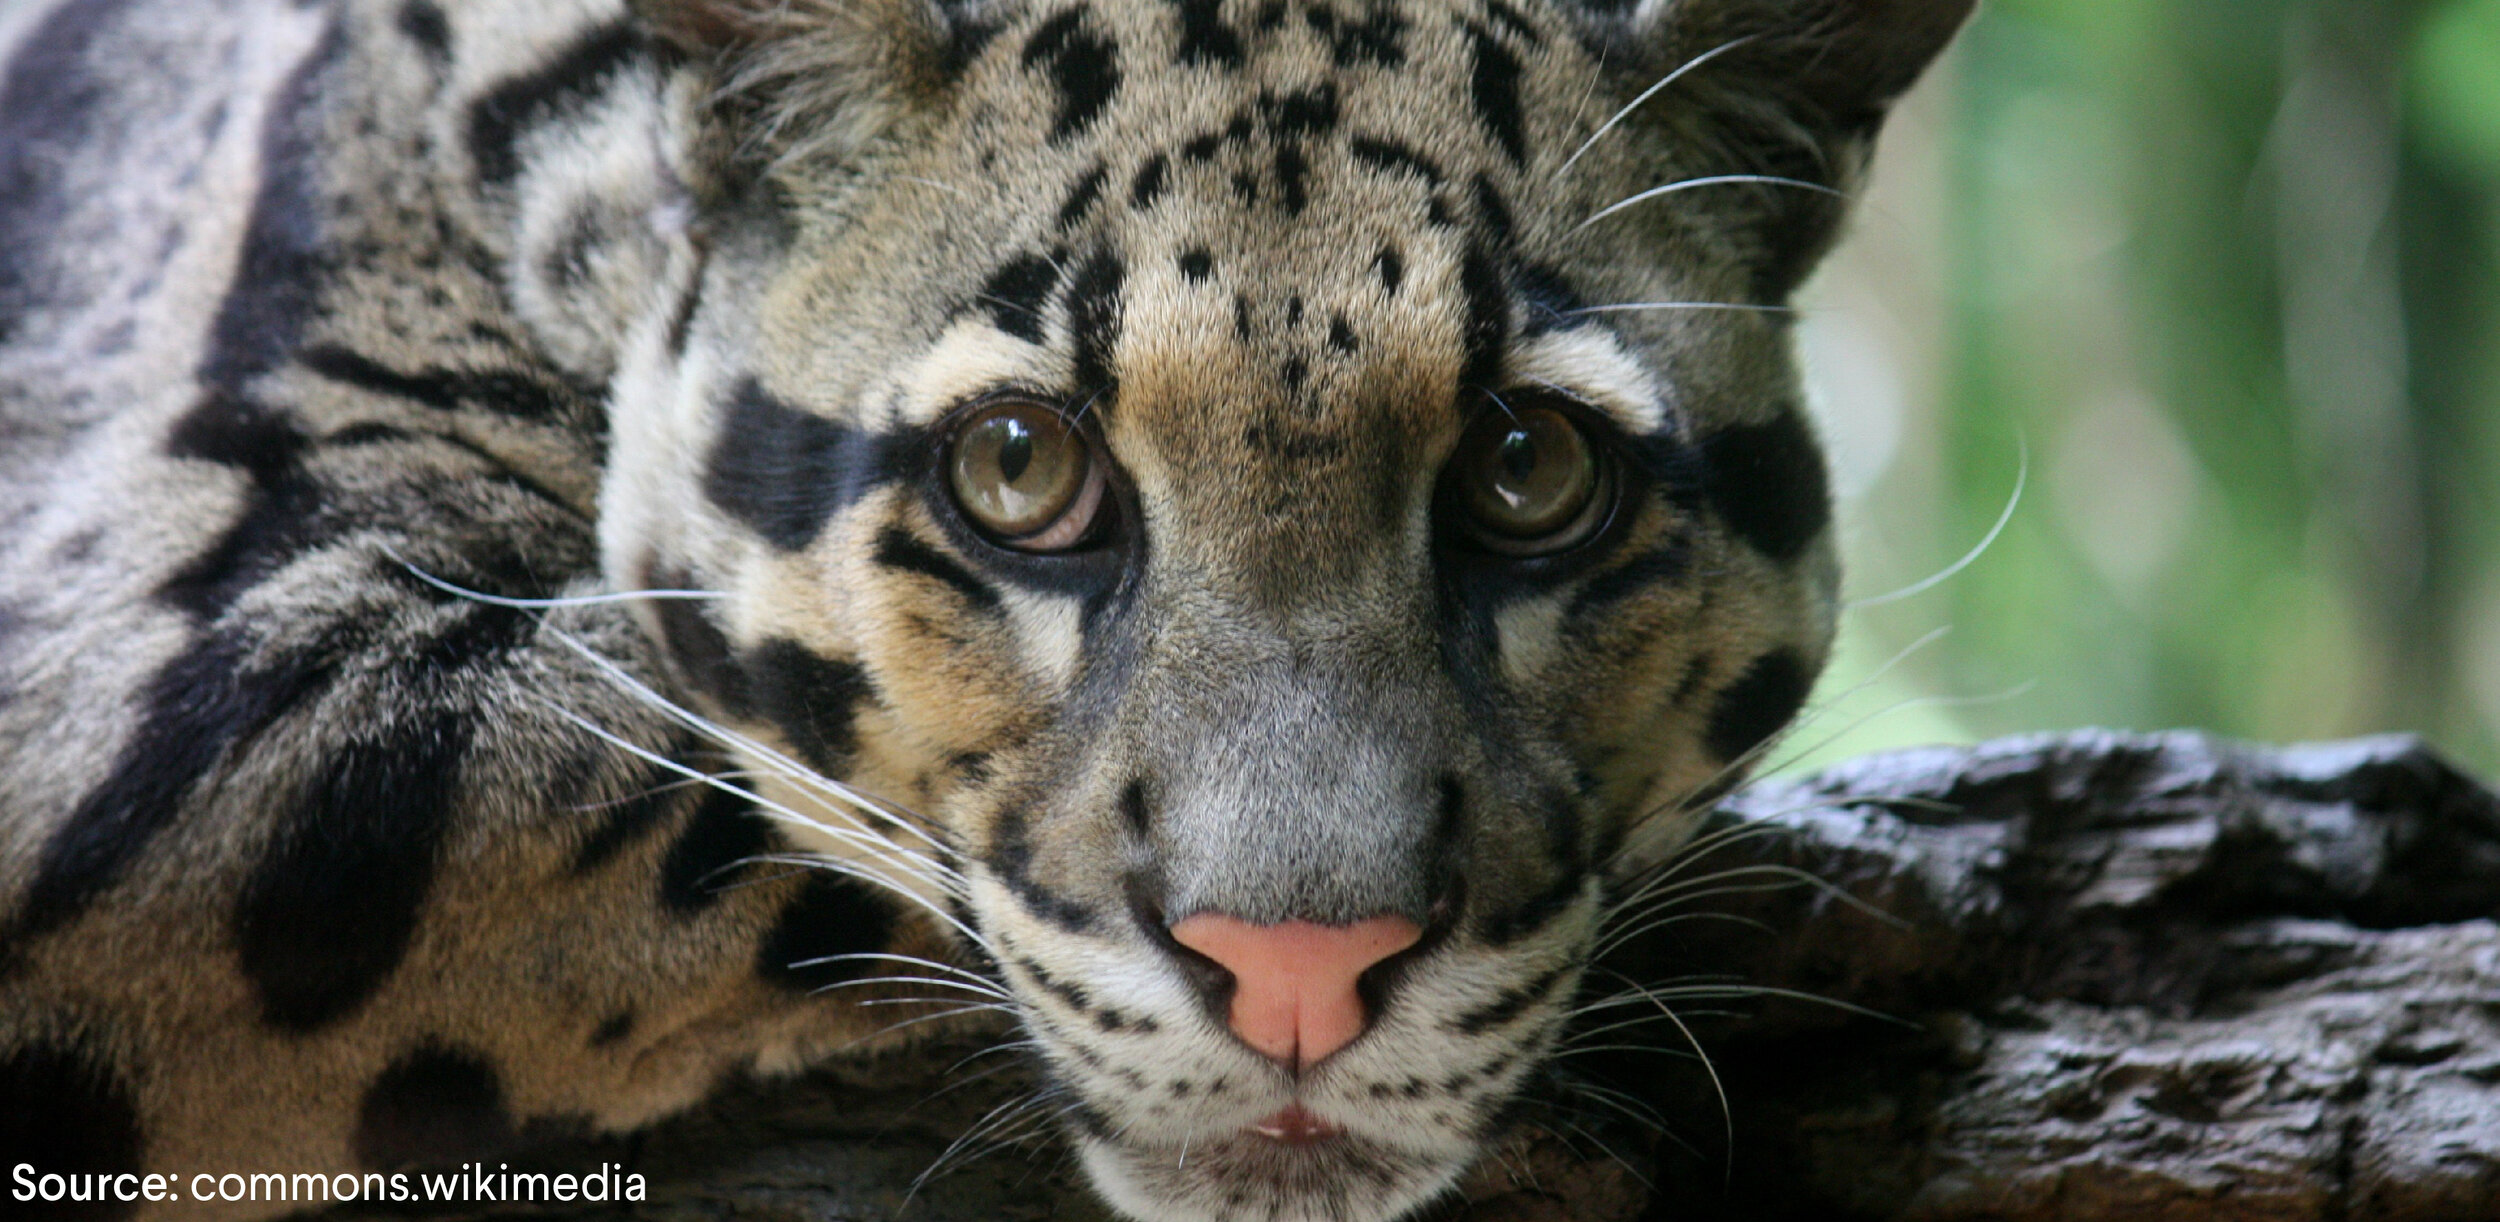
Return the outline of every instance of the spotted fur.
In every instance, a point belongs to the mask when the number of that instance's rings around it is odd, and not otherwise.
[[[740,1071],[783,1071],[877,1041],[930,990],[1004,999],[1064,1101],[1067,1135],[1107,1199],[1137,1218],[1392,1219],[1441,1194],[1536,1091],[1614,884],[1797,712],[1829,647],[1836,579],[1822,461],[1800,409],[1782,304],[1830,240],[1885,109],[1960,22],[1968,0],[663,0],[610,0],[50,0],[0,18],[0,925],[0,1146],[56,1169],[341,1172],[458,1162],[550,1130],[641,1126]],[[1426,937],[1365,977],[1370,1030],[1297,1080],[1225,1030],[1223,973],[1174,944],[1165,923],[1204,911],[1260,922],[1406,916]],[[1524,395],[1581,413],[1624,473],[1615,517],[1589,546],[1521,562],[1452,539],[1440,474],[1468,424]],[[1037,557],[990,543],[950,503],[937,464],[957,413],[1002,391],[1060,405],[1117,463],[1111,536],[1075,555]],[[1296,1098],[1346,1128],[1343,1140],[1290,1151],[1245,1131]],[[93,1217],[242,1215],[256,1208],[112,1204]]]

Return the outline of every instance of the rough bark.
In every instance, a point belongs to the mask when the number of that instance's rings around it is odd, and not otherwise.
[[[1678,863],[1655,910],[1634,905],[1584,1027],[1629,1021],[1565,1060],[1565,1101],[1477,1174],[1449,1214],[1476,1222],[1623,1222],[1632,1219],[2136,1220],[2490,1222],[2500,1206],[2500,800],[2407,738],[2274,749],[2191,736],[2081,733],[1879,756],[1739,793],[1715,817],[1716,846]],[[875,1220],[894,1216],[916,1175],[1022,1085],[1011,1070],[932,1099],[963,1046],[775,1087],[744,1088],[640,1141],[553,1149],[535,1161],[573,1169],[630,1159],[651,1180],[653,1199],[617,1217]],[[1101,1219],[1055,1143],[1039,1137],[930,1181],[904,1218]],[[1669,1000],[1709,1058],[1726,1106],[1683,1035],[1630,982]]]

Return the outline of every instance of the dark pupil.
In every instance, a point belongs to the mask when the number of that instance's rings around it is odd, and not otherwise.
[[[1514,483],[1525,483],[1534,472],[1537,462],[1536,446],[1530,434],[1522,428],[1509,433],[1498,446],[1497,459]]]
[[[997,460],[1004,482],[1014,484],[1028,468],[1033,456],[1034,441],[1030,430],[1021,420],[1008,419],[1001,422],[1005,435],[1000,443]]]

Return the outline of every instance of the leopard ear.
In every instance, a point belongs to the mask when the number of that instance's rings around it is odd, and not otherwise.
[[[782,166],[848,158],[937,102],[991,28],[981,7],[942,0],[631,0],[652,35],[707,72],[714,119],[738,159]]]
[[[1887,112],[1959,31],[1975,0],[1641,0],[1618,20],[1613,41],[1630,42],[1631,59],[1660,77],[1687,67],[1709,113],[1702,132],[1728,158],[1731,171],[1796,179],[1844,193],[1856,190]],[[1829,193],[1761,191],[1759,286],[1766,301],[1785,300],[1825,252],[1846,212],[1846,201]]]

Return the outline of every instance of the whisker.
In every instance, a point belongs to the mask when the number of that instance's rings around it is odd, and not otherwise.
[[[1003,997],[1010,995],[998,982],[977,972],[956,965],[921,957],[889,952],[853,952],[806,961],[809,965],[853,961],[879,961],[894,962],[934,969],[959,977],[975,985],[986,987]]]
[[[1948,634],[1951,627],[1945,626],[1932,631],[1906,646],[1891,659],[1845,691],[1807,711],[1795,721],[1777,731],[1721,768],[1684,798],[1642,817],[1637,823],[1644,828],[1671,816],[1693,813],[1704,794],[1715,798],[1719,786],[1731,777],[1740,776],[1794,735],[1833,713],[1839,705],[1858,693],[1869,688],[1912,655]],[[1627,850],[1639,833],[1637,829],[1625,840]]]
[[[836,989],[886,984],[918,984],[933,987],[953,989],[985,997],[1007,1000],[1006,995],[995,990],[960,982],[928,977],[906,975],[856,978],[825,986],[817,992],[829,992]],[[819,966],[843,957],[843,955],[792,962],[789,966],[793,968]]]
[[[1656,988],[1644,985],[1610,969],[1601,969],[1625,981],[1630,988],[1584,1007],[1582,1012],[1631,1006],[1646,1002],[1664,1008],[1664,1000],[1732,1000],[1767,997],[1813,1004],[1880,1021],[1914,1031],[1925,1030],[1920,1024],[1862,1006],[1817,994],[1777,986],[1724,984],[1675,986]]]
[[[966,1005],[955,1008],[914,1017],[883,1026],[837,1047],[833,1051],[837,1053],[847,1052],[869,1042],[924,1023],[947,1020],[996,1008],[985,1005]]]
[[[1556,171],[1551,181],[1558,183],[1595,144],[1612,131],[1633,112],[1657,94],[1717,57],[1755,40],[1755,36],[1749,35],[1737,38],[1696,56],[1670,72],[1617,111],[1575,150]]]
[[[1724,1174],[1731,1182],[1733,1178],[1733,1148],[1734,1142],[1732,1109],[1722,1080],[1716,1068],[1687,1024],[1661,999],[1651,998],[1660,1014],[1676,1027],[1694,1053],[1696,1058],[1710,1081],[1722,1112],[1723,1126],[1727,1141]]]
[[[1854,611],[1912,598],[1931,589],[1964,571],[1990,549],[2010,523],[2020,505],[2026,489],[2030,459],[2026,435],[2017,432],[2018,462],[2017,479],[2005,505],[1995,522],[1974,547],[1946,568],[1920,581],[1885,594],[1843,603],[1843,611]]]
[[[611,733],[566,708],[541,698],[540,702],[560,716],[589,733],[640,758],[753,802],[773,817],[841,838],[847,837],[869,842],[876,851],[899,852],[894,846],[868,835],[830,826],[780,806],[747,789],[716,780]],[[988,949],[987,941],[949,911],[920,894],[889,879],[863,872],[859,876],[915,903],[966,937],[970,944]],[[815,858],[805,861],[812,866],[834,868],[831,859]],[[942,886],[936,880],[929,880],[933,886]],[[788,860],[784,858],[764,858],[768,860]]]
[[[556,639],[579,654],[611,680],[639,698],[668,714],[672,719],[723,744],[751,755],[781,776],[853,809],[844,812],[847,818],[864,811],[944,852],[950,847],[940,836],[927,830],[928,821],[900,807],[814,772],[779,752],[698,714],[661,694],[573,636],[560,630],[552,632]],[[823,828],[821,821],[808,821]]]
[[[1787,314],[1800,313],[1796,306],[1768,305],[1708,301],[1664,301],[1660,302],[1632,302],[1576,307],[1560,312],[1567,316],[1576,316],[1623,312],[1652,311],[1730,311]]]
[[[1782,186],[1812,191],[1846,200],[1847,193],[1824,185],[1785,176],[1749,174],[1731,174],[1689,179],[1648,189],[1602,209],[1574,228],[1573,233],[1577,233],[1626,208],[1664,196],[1709,186],[1748,184]]]
[[[728,597],[724,592],[681,589],[651,589],[554,598],[520,598],[495,595],[467,588],[434,575],[405,559],[388,543],[378,544],[380,551],[420,581],[436,589],[464,600],[499,607],[519,609],[548,609],[604,605],[634,601],[711,600]]]
[[[1565,1121],[1566,1126],[1572,1130],[1572,1134],[1593,1144],[1611,1161],[1622,1167],[1645,1191],[1655,1194],[1656,1187],[1651,1178],[1617,1152],[1607,1143],[1576,1122]],[[1671,1132],[1661,1130],[1659,1135],[1680,1145],[1685,1144]]]

